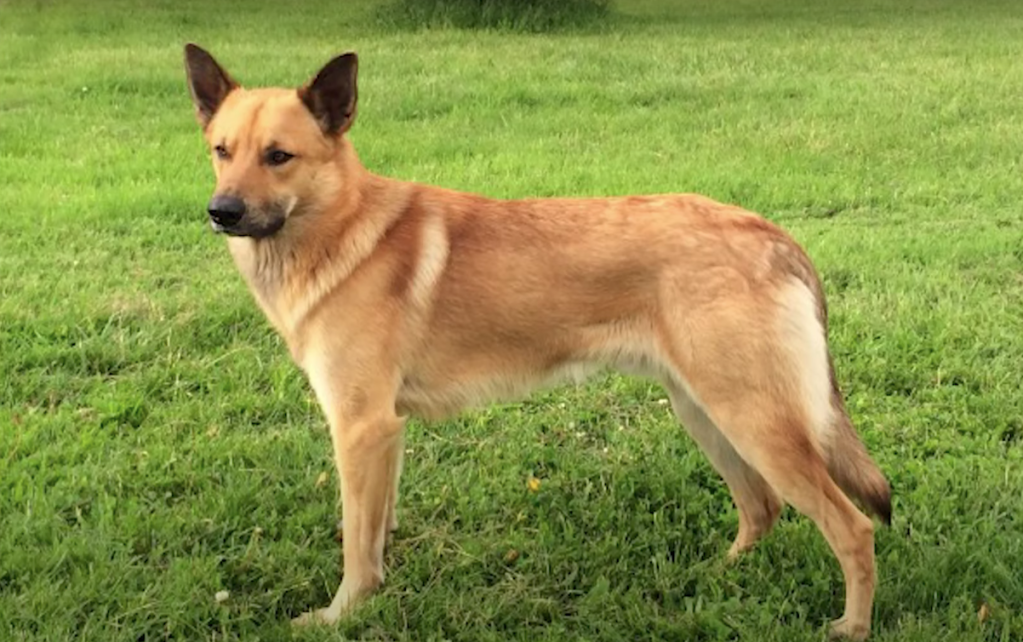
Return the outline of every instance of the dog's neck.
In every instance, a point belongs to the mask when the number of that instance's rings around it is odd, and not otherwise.
[[[319,179],[325,197],[320,202],[299,204],[295,214],[276,235],[263,239],[229,238],[229,247],[235,262],[267,317],[285,339],[297,361],[302,347],[296,344],[299,328],[329,293],[350,276],[371,253],[379,240],[395,222],[399,209],[378,206],[382,198],[393,198],[395,181],[369,173],[361,164],[351,144],[344,139],[338,143],[334,167],[330,174]],[[392,213],[396,215],[381,216],[377,213]]]

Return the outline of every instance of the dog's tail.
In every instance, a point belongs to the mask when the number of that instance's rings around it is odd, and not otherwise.
[[[832,425],[823,448],[828,471],[839,487],[848,495],[889,526],[891,522],[891,491],[889,482],[869,455],[865,446],[857,434],[847,414],[841,394],[835,385],[833,389],[833,404],[835,411]],[[831,377],[834,384],[835,378],[832,367]]]
[[[831,425],[824,429],[821,441],[826,466],[832,478],[845,493],[858,502],[868,511],[890,525],[891,519],[891,492],[889,482],[871,458],[849,419],[838,383],[831,355],[827,353],[826,358],[832,393],[831,398],[832,414]],[[818,276],[805,252],[797,244],[788,264],[793,275],[803,283],[812,295],[816,305],[816,317],[826,338],[828,323],[828,313],[823,288]]]

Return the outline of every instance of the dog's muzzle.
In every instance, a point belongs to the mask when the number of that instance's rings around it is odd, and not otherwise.
[[[229,230],[240,222],[245,214],[246,208],[244,201],[234,196],[222,195],[217,195],[212,198],[208,205],[208,211],[212,226],[217,231],[225,231]]]

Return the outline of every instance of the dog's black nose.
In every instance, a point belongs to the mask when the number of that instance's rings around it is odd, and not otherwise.
[[[224,195],[217,195],[212,198],[208,205],[208,212],[212,221],[219,227],[228,228],[238,223],[244,215],[246,210],[245,203],[237,197]]]

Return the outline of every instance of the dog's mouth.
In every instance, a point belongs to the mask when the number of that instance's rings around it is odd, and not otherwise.
[[[273,235],[279,231],[283,226],[285,222],[285,216],[268,218],[258,221],[246,220],[244,219],[233,225],[226,225],[210,219],[210,226],[215,233],[238,237],[265,238]]]
[[[238,237],[246,237],[260,239],[269,237],[277,233],[284,225],[288,216],[295,205],[295,199],[291,198],[286,202],[277,204],[255,211],[248,211],[242,218],[235,222],[227,223],[214,217],[210,217],[210,226],[215,233]]]

